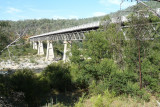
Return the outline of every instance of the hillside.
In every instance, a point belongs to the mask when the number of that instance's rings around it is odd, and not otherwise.
[[[22,30],[27,29],[27,33],[26,31],[25,35],[34,36],[32,35],[37,35],[43,33],[49,32],[61,29],[75,26],[83,24],[89,23],[100,20],[104,17],[92,17],[92,18],[76,19],[55,19],[57,20],[53,19],[42,19],[36,20],[38,19],[30,20],[14,21],[9,21],[9,22],[11,26],[11,31]]]
[[[136,11],[137,10],[144,10],[146,7],[139,3],[140,4],[132,6],[120,11],[120,10],[116,12],[108,14],[111,16],[109,17],[115,17],[127,15],[131,13]],[[153,1],[149,1],[144,3],[147,4],[150,8],[155,9],[160,8],[160,2]]]

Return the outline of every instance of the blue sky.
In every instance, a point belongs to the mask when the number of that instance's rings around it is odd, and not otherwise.
[[[95,16],[99,16],[107,14],[111,12],[114,12],[120,9],[120,6],[121,0],[0,0],[0,20],[15,20],[34,19],[48,18],[59,19],[68,19],[77,18],[75,19],[82,18],[86,18]],[[122,5],[122,7],[123,9],[134,4],[135,4],[135,2],[131,2],[126,0],[125,1]]]

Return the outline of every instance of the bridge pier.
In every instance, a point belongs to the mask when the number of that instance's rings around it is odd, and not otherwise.
[[[47,49],[46,56],[46,60],[53,60],[54,56],[54,52],[53,48],[52,41],[47,41]]]
[[[36,49],[37,51],[37,42],[34,41],[33,44],[33,49]]]
[[[68,42],[66,40],[62,43],[64,43],[64,50],[63,57],[63,61],[66,62],[67,54],[66,56],[67,50],[67,44]]]
[[[38,55],[44,55],[43,42],[42,41],[38,41]]]

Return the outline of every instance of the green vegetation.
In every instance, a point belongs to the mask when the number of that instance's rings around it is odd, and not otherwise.
[[[112,13],[109,14],[110,17],[115,17],[128,15],[133,13],[139,10],[146,10],[144,9],[148,10],[145,6],[140,3],[139,4],[129,7],[123,10]],[[155,9],[159,8],[160,6],[160,2],[155,1],[151,0],[147,0],[149,1],[144,3],[150,7],[150,8]],[[123,8],[123,3],[122,6]]]
[[[160,19],[153,15],[149,13],[149,17],[144,17],[145,12],[141,11],[143,12],[139,12],[138,17],[136,13],[132,14],[127,18],[130,20],[122,25],[130,27],[124,27],[122,32],[120,24],[111,24],[103,26],[97,31],[92,31],[86,34],[86,40],[79,42],[73,42],[71,51],[72,55],[69,62],[67,63],[60,62],[49,65],[39,74],[35,74],[34,71],[27,69],[22,70],[18,70],[14,73],[9,74],[5,75],[0,75],[0,98],[2,95],[2,99],[0,99],[0,104],[18,106],[23,106],[36,107],[43,106],[48,104],[56,107],[61,106],[90,107],[110,107],[129,106],[133,107],[138,106],[156,106],[156,100],[160,101],[160,43],[159,35],[160,29],[160,24],[155,22],[160,22]],[[23,55],[27,55],[31,50],[30,54],[34,55],[36,53],[29,48],[29,44],[20,46],[12,47],[8,48],[15,53],[15,56]],[[62,55],[62,46],[60,46],[60,41],[54,44],[55,50],[58,56]],[[154,22],[154,25],[150,24],[150,23]],[[123,35],[123,31],[125,31],[125,35]],[[106,17],[105,21],[107,19],[110,17]],[[15,50],[19,50],[16,53]],[[27,34],[32,34],[31,32]],[[2,56],[6,55],[4,53]]]
[[[55,19],[57,20],[53,19],[43,19],[35,20],[37,19],[32,20],[16,21],[8,21],[8,22],[11,26],[10,31],[19,31],[20,28],[20,30],[27,29],[25,33],[26,36],[31,36],[40,34],[49,32],[57,30],[66,28],[80,25],[93,22],[96,21],[98,21],[103,18],[101,17],[95,17],[91,18],[77,19]]]
[[[10,53],[12,53],[10,55],[13,59],[20,56],[35,55],[37,54],[37,51],[33,49],[30,45],[31,44],[22,44],[18,45],[12,46],[9,47],[7,51],[6,49],[6,51],[3,52],[1,56],[2,59],[9,59],[9,52],[8,52],[9,49]]]
[[[10,37],[11,39],[10,34],[10,33],[5,30],[5,29],[9,27],[9,23],[4,21],[0,21],[0,52],[6,45],[7,47],[7,45],[10,41]],[[0,53],[1,55],[1,51]]]
[[[5,98],[4,104],[7,105],[7,104],[15,106],[24,106],[28,105],[32,107],[41,106],[39,105],[45,104],[49,91],[49,86],[47,80],[43,79],[45,78],[37,77],[36,75],[33,71],[26,69],[22,70],[17,70],[14,74],[1,76],[3,78],[0,81],[1,87],[2,85],[1,91],[2,93],[0,94],[2,98]],[[12,96],[13,93],[22,93],[23,96],[19,98],[17,94],[17,96]],[[19,100],[15,103],[15,99]],[[12,99],[11,101],[9,100]]]
[[[98,31],[87,34],[87,40],[83,42],[83,50],[76,50],[80,48],[75,45],[72,53],[71,62],[71,71],[75,72],[74,79],[76,82],[80,84],[79,87],[89,87],[89,97],[84,100],[80,98],[79,102],[75,106],[80,107],[86,106],[89,102],[91,104],[90,106],[98,107],[101,106],[112,106],[112,103],[117,100],[116,98],[123,95],[138,99],[145,100],[146,102],[150,101],[151,95],[157,96],[159,99],[160,81],[159,75],[160,73],[159,62],[160,61],[159,56],[160,49],[159,38],[159,34],[154,32],[153,27],[152,29],[150,25],[146,26],[145,23],[158,22],[160,21],[159,19],[151,15],[149,18],[144,17],[141,13],[138,19],[137,16],[133,15],[129,18],[129,22],[125,24],[131,27],[124,29],[124,31],[127,31],[125,38],[122,34],[123,32],[117,30],[119,27],[119,25],[112,24],[108,25],[108,28],[103,32]],[[160,28],[159,24],[156,24],[155,27],[158,32]],[[105,98],[106,91],[113,94],[111,94],[111,99],[108,94]],[[115,104],[114,106],[119,106]]]
[[[53,89],[61,92],[70,91],[72,90],[71,75],[70,77],[69,69],[69,65],[67,64],[63,64],[63,62],[59,62],[61,63],[56,64],[58,63],[54,63],[48,66],[44,71],[43,73],[42,71],[42,77],[45,77],[48,81],[50,85],[51,89]]]

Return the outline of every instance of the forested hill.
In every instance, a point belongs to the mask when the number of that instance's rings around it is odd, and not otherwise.
[[[42,19],[36,20],[38,19],[31,20],[15,21],[9,21],[9,22],[11,26],[11,31],[22,30],[27,29],[25,35],[30,35],[28,36],[36,35],[44,33],[53,31],[61,29],[75,26],[84,24],[93,22],[101,20],[104,17],[92,17],[92,18],[76,19]]]

